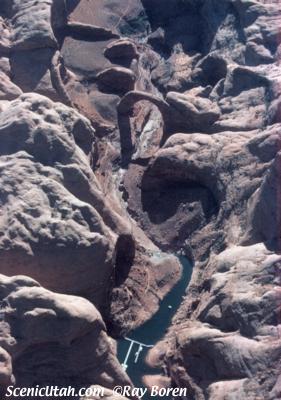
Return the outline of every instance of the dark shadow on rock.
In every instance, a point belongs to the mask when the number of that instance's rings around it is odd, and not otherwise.
[[[64,39],[67,33],[66,29],[67,23],[67,17],[68,15],[66,2],[63,0],[57,0],[52,3],[51,8],[51,25],[55,36],[59,46],[60,49],[61,47]]]
[[[227,74],[227,63],[225,59],[216,53],[211,53],[202,59],[195,67],[199,69],[197,73],[193,79],[203,86],[211,85],[213,88],[220,80],[225,78]]]
[[[184,205],[186,208],[186,212],[193,212],[193,203],[200,203],[204,214],[205,220],[209,221],[212,216],[217,213],[217,204],[210,190],[199,183],[190,181],[182,182],[165,182],[160,182],[159,186],[155,185],[155,188],[148,191],[143,189],[142,194],[142,203],[143,211],[147,212],[151,222],[154,224],[161,224],[173,216],[178,212],[180,205]]]
[[[65,1],[66,5],[66,9],[68,15],[69,14],[77,7],[80,2],[80,0],[67,0]]]
[[[104,41],[112,39],[118,39],[121,37],[117,33],[112,31],[109,29],[94,25],[86,24],[72,21],[67,23],[67,35],[71,36],[74,39],[91,42],[94,41]]]
[[[132,140],[132,137],[130,121],[130,115],[118,114],[118,125],[120,134],[121,156],[121,162],[123,167],[129,166],[128,165],[132,156],[134,148]]]
[[[0,16],[7,18],[11,17],[12,13],[12,2],[9,0],[1,0],[0,5]]]
[[[280,211],[281,197],[280,180],[281,174],[281,154],[278,152],[265,177],[260,188],[254,193],[249,202],[248,211],[248,228],[241,241],[243,246],[247,246],[261,242],[265,243],[268,249],[278,254],[281,254],[281,209]],[[265,147],[268,153],[273,148]],[[278,149],[279,145],[277,141],[276,151]]]
[[[204,31],[200,27],[202,19],[199,13],[199,9],[198,5],[191,1],[173,0],[142,0],[142,3],[146,11],[153,33],[150,42],[155,49],[161,52],[163,56],[168,56],[174,45],[179,44],[180,43],[185,53],[196,50],[199,52],[203,42],[200,32]],[[164,43],[159,35],[159,28],[163,29],[160,36],[164,37]],[[158,30],[158,34],[154,33]]]
[[[115,273],[115,286],[119,286],[124,283],[128,276],[134,261],[135,255],[135,242],[131,234],[123,234],[119,236],[116,245],[116,250]]]
[[[235,48],[235,43],[245,43],[245,37],[243,28],[241,26],[240,18],[234,5],[230,2],[223,2],[219,0],[215,0],[212,2],[206,2],[200,12],[202,16],[202,39],[202,49],[204,54],[207,54],[211,52],[216,36],[219,30],[224,31],[224,35],[221,34],[220,38],[216,39],[218,48],[221,48],[223,53],[223,48],[228,48],[232,47]]]
[[[59,97],[54,89],[53,89],[51,81],[48,75],[48,70],[50,69],[53,56],[56,50],[48,48],[44,49],[36,49],[28,51],[18,51],[12,54],[10,60],[12,80],[16,85],[20,87],[23,92],[36,92],[50,98],[54,101],[59,101]]]

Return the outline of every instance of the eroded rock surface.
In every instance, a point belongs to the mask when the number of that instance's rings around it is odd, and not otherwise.
[[[116,350],[113,341],[107,336],[104,323],[100,314],[90,302],[82,298],[50,292],[42,287],[35,281],[30,278],[22,276],[14,276],[10,278],[1,275],[1,338],[1,367],[1,383],[8,385],[9,381],[13,381],[20,387],[50,384],[62,387],[70,385],[77,388],[89,385],[93,382],[111,388],[114,382],[121,384],[130,384],[129,379],[123,371],[116,358]],[[8,356],[12,359],[12,369]]]
[[[279,194],[280,168],[280,3],[273,0],[24,0],[3,0],[0,5],[0,264],[3,318],[1,331],[0,382],[3,394],[10,381],[25,385],[35,383],[34,368],[41,383],[75,379],[75,384],[100,385],[108,389],[105,396],[112,398],[111,388],[116,383],[129,382],[116,359],[112,343],[105,333],[105,322],[110,334],[126,333],[150,317],[158,308],[159,302],[180,277],[180,264],[171,254],[179,250],[195,262],[192,282],[166,336],[149,354],[149,364],[163,366],[167,376],[147,376],[145,382],[188,387],[188,398],[218,400],[281,399],[279,318],[280,294],[280,198]]]
[[[184,315],[178,315],[178,320],[175,326],[176,338],[169,353],[168,358],[173,378],[179,386],[184,384],[189,387],[191,396],[202,398],[207,396],[211,399],[238,398],[256,398],[258,390],[260,398],[279,398],[279,388],[275,378],[268,371],[278,370],[280,358],[280,343],[278,329],[279,314],[278,307],[280,292],[278,285],[280,256],[267,249],[262,243],[249,246],[232,246],[218,255],[213,255],[204,269],[205,288],[200,289],[200,301],[197,303],[198,288],[192,287],[191,296],[185,303],[190,319],[181,324],[177,324]],[[188,375],[184,373],[184,368],[189,371]],[[225,389],[229,392],[225,398]],[[182,374],[177,374],[180,369]]]

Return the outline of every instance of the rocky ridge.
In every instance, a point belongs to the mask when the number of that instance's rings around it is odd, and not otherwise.
[[[73,378],[76,385],[101,385],[110,389],[116,384],[131,383],[117,361],[114,345],[108,335],[120,335],[140,325],[156,311],[160,300],[180,277],[180,264],[170,253],[182,252],[195,262],[192,282],[166,336],[149,354],[151,364],[165,366],[169,384],[188,387],[190,399],[281,399],[279,376],[280,238],[279,220],[280,98],[280,3],[272,0],[102,0],[4,0],[0,6],[0,173],[1,331],[1,364],[0,382],[3,388],[11,382],[23,385],[60,381],[61,386]],[[151,382],[161,380],[158,376],[146,378]],[[70,362],[61,364],[65,356]]]

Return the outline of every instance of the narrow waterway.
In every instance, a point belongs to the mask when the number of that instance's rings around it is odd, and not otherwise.
[[[171,323],[173,317],[180,305],[184,296],[192,274],[192,266],[189,260],[183,256],[178,256],[183,268],[182,276],[179,281],[163,300],[157,313],[152,318],[139,328],[132,332],[128,337],[128,339],[120,339],[118,342],[118,358],[121,364],[125,367],[127,372],[135,386],[136,387],[144,387],[142,380],[142,375],[152,374],[156,374],[160,372],[158,369],[153,369],[146,364],[145,360],[149,347],[142,346],[141,343],[148,346],[153,346],[164,336]],[[143,398],[149,399],[149,395]],[[130,339],[136,342],[130,342]]]

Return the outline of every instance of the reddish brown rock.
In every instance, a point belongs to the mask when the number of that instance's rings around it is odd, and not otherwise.
[[[136,58],[138,58],[138,53],[137,49],[135,45],[132,41],[124,39],[120,39],[120,40],[115,41],[108,44],[104,51],[104,55],[110,60],[113,62],[116,62],[121,64],[126,61],[131,61]]]
[[[136,79],[134,73],[130,70],[126,68],[118,67],[113,67],[102,71],[96,75],[96,80],[97,78],[99,88],[108,92],[116,92],[122,94],[130,91],[134,89],[134,84]]]
[[[0,104],[1,211],[0,222],[1,271],[9,275],[27,273],[56,291],[79,294],[91,299],[101,310],[111,333],[120,334],[140,325],[158,309],[159,302],[180,277],[180,266],[175,257],[163,253],[179,250],[195,261],[192,282],[165,338],[149,354],[150,363],[164,368],[169,378],[157,376],[148,380],[189,388],[188,397],[200,400],[239,399],[278,399],[280,395],[279,285],[279,224],[280,76],[280,8],[276,1],[150,0],[94,0],[68,1],[3,0],[0,5],[0,69],[3,74]],[[9,289],[2,306],[9,321],[2,324],[1,345],[10,355],[3,353],[0,378],[5,386],[13,378],[9,356],[13,356],[13,375],[24,384],[34,380],[34,368],[44,382],[69,377],[80,383],[86,376],[88,385],[98,384],[109,389],[114,382],[127,382],[105,333],[100,317],[90,321],[84,311],[93,316],[89,303],[49,292],[24,280],[16,289],[8,278],[3,278]],[[93,359],[98,367],[93,371]],[[53,329],[44,328],[47,322]]]

